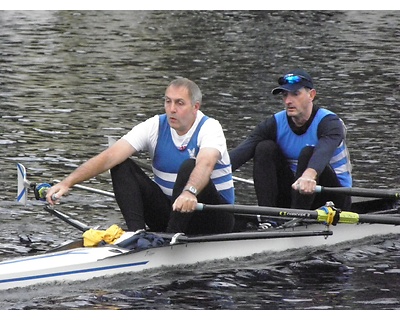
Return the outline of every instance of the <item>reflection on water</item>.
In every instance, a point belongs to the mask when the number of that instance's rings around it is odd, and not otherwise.
[[[28,178],[36,182],[60,179],[85,160],[107,147],[107,136],[119,137],[140,121],[163,111],[162,99],[166,85],[175,77],[184,76],[194,80],[201,86],[204,96],[203,111],[222,122],[230,149],[240,142],[259,121],[282,108],[280,100],[270,94],[278,76],[294,67],[304,67],[314,76],[320,104],[339,114],[347,125],[356,186],[398,188],[400,181],[398,166],[400,157],[399,118],[400,17],[395,11],[113,11],[1,11],[0,96],[1,124],[0,128],[1,162],[1,198],[0,214],[2,225],[0,252],[5,256],[17,255],[54,246],[66,239],[80,234],[43,212],[42,205],[31,200],[26,208],[16,204],[16,161],[22,162],[28,168]],[[90,225],[108,226],[113,223],[123,223],[114,200],[81,191],[73,191],[61,206]],[[237,183],[237,199],[239,203],[254,204],[255,197],[251,186]],[[90,182],[93,187],[110,190],[110,176],[106,172]],[[224,301],[225,308],[246,308],[246,302],[238,289],[239,299]],[[251,177],[252,168],[250,163],[234,174],[244,178]],[[22,245],[19,240],[20,235],[30,237],[34,244],[33,248]],[[230,281],[214,279],[210,282],[217,286]],[[302,294],[299,288],[290,299],[295,300]],[[291,273],[283,282],[296,282]],[[153,290],[174,290],[156,285]],[[300,308],[314,307],[306,301]],[[260,304],[253,307],[268,308],[268,304]],[[285,308],[284,305],[272,303],[273,307]],[[357,308],[370,308],[365,305],[353,306]],[[195,302],[186,301],[185,307]],[[390,296],[386,303],[390,309]]]

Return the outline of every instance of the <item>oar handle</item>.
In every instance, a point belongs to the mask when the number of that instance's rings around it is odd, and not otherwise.
[[[328,193],[344,194],[346,195],[357,196],[377,198],[400,199],[400,191],[393,190],[375,189],[362,188],[352,187],[326,187],[317,185],[314,192],[321,193],[321,192]]]

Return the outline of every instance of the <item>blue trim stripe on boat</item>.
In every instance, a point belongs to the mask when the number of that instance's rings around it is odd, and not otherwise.
[[[48,278],[53,277],[57,277],[65,275],[77,274],[86,273],[90,272],[115,269],[144,265],[148,263],[150,261],[141,261],[143,262],[129,263],[127,264],[113,265],[102,267],[93,268],[77,270],[62,272],[43,274],[39,275],[22,277],[18,278],[13,278],[4,280],[0,280],[0,283],[4,283],[17,282]],[[56,279],[53,280],[56,281]]]
[[[53,258],[53,257],[57,256],[70,255],[85,255],[89,253],[87,251],[83,251],[81,252],[62,252],[54,254],[43,256],[35,256],[18,259],[7,261],[0,262],[0,265],[12,264],[17,263],[36,260]]]

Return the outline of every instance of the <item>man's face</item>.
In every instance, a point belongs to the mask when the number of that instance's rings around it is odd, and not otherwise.
[[[294,92],[282,91],[282,97],[283,101],[286,107],[287,116],[299,119],[307,118],[304,120],[308,120],[308,119],[311,114],[313,104],[312,103],[315,96],[315,90],[313,89],[302,88]]]
[[[193,106],[187,89],[184,87],[171,86],[167,88],[165,95],[165,100],[164,105],[168,120],[169,125],[176,130],[179,135],[187,133],[193,124],[196,118],[197,111],[199,108],[198,102]]]

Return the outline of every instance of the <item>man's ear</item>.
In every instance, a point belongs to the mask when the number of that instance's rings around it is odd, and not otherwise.
[[[312,100],[314,100],[316,96],[317,93],[315,89],[310,89],[309,93]]]

